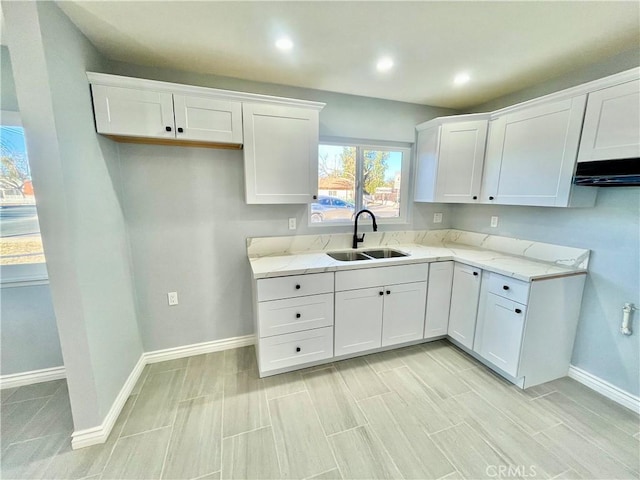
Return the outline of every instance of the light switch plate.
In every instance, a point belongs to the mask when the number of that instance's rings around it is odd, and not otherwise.
[[[442,223],[443,218],[443,214],[441,213],[434,213],[433,219],[433,223]]]
[[[494,228],[498,227],[498,223],[499,217],[497,216],[492,216],[490,226]]]
[[[178,305],[178,296],[177,292],[168,292],[167,294],[169,307],[170,306],[173,306]]]
[[[289,221],[289,230],[294,230],[297,228],[296,225],[296,218],[294,217],[290,218],[289,217],[288,223]]]

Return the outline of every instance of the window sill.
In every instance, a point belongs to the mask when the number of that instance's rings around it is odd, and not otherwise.
[[[31,286],[40,285],[44,285],[49,283],[48,275],[46,267],[46,263],[39,263],[37,264],[29,264],[7,265],[0,266],[0,288],[10,288]]]

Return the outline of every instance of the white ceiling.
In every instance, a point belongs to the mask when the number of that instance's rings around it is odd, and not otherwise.
[[[402,1],[314,2],[212,2],[162,1],[150,2],[58,1],[59,6],[104,55],[113,60],[373,97],[454,108],[466,108],[552,78],[640,45],[640,2],[591,1],[551,2],[406,2]],[[384,75],[376,71],[376,62],[383,55],[393,57],[395,66]],[[282,35],[288,35],[296,45],[287,53],[277,50],[273,43]],[[453,77],[462,70],[470,73],[471,81],[465,86],[453,86]]]

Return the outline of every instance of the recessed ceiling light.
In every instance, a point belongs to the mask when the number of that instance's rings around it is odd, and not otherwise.
[[[378,61],[376,66],[378,71],[383,72],[389,71],[393,66],[394,64],[392,59],[387,57],[383,57],[385,58],[382,58]]]
[[[275,44],[277,48],[284,51],[291,50],[293,47],[293,43],[290,38],[285,37],[281,37],[283,38],[278,39]]]
[[[468,73],[458,73],[454,78],[454,83],[457,85],[462,85],[467,83],[470,81],[470,77]]]

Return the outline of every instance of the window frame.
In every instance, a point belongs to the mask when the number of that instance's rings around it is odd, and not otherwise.
[[[48,284],[49,282],[47,267],[45,258],[45,262],[24,264],[0,265],[0,288],[7,288],[21,286],[26,286]],[[21,117],[19,112],[14,111],[0,110],[0,125],[5,126],[10,126],[23,127]]]
[[[363,174],[364,150],[400,151],[402,155],[400,201],[399,217],[376,217],[377,225],[410,224],[410,211],[409,204],[411,184],[411,170],[413,154],[413,145],[390,142],[376,142],[347,139],[320,139],[319,145],[339,146],[356,148],[356,163],[355,208],[355,213],[363,209],[364,197]],[[349,221],[331,221],[311,222],[311,202],[307,208],[307,222],[309,227],[325,227],[352,226],[353,222]]]

